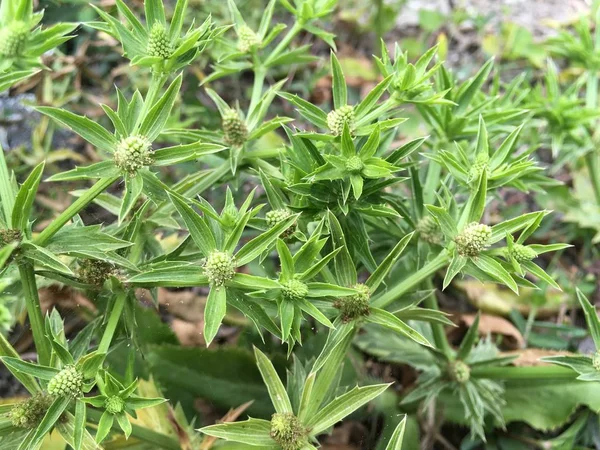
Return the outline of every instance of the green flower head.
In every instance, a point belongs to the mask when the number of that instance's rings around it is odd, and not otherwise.
[[[236,267],[234,258],[227,253],[219,251],[213,251],[206,259],[204,266],[204,270],[210,284],[217,287],[223,286],[228,281],[232,279],[235,275]]]
[[[74,397],[81,395],[83,384],[83,375],[76,367],[71,365],[72,366],[67,366],[58,373],[49,381],[47,389],[48,393],[51,395],[59,397],[65,397],[69,396]]]
[[[293,279],[283,283],[283,289],[282,291],[284,299],[292,301],[304,299],[308,294],[308,287],[303,282]]]
[[[147,52],[149,56],[162,58],[163,59],[167,59],[172,55],[172,50],[168,35],[165,26],[159,22],[155,22],[152,27],[148,39]]]
[[[290,413],[277,413],[272,416],[271,423],[271,430],[270,434],[273,440],[279,444],[283,450],[299,450],[307,443],[307,432],[296,416]]]
[[[139,169],[141,169],[153,163],[153,152],[151,142],[146,138],[142,136],[130,136],[121,140],[116,147],[114,154],[114,159],[115,165],[123,171],[128,173],[131,175],[135,175]]]
[[[369,315],[369,311],[370,291],[368,286],[364,284],[358,284],[352,287],[357,290],[357,294],[344,297],[337,299],[334,303],[334,307],[340,310],[341,315],[343,322],[348,322],[355,319]]]
[[[248,134],[248,128],[236,109],[229,109],[222,115],[222,130],[223,128],[225,142],[229,145],[238,147],[243,145],[246,141]]]
[[[24,49],[30,32],[30,28],[25,22],[19,21],[15,21],[0,30],[0,55],[7,57],[15,57],[20,55]]]
[[[29,398],[16,404],[12,408],[9,413],[9,417],[13,425],[20,428],[31,429],[36,427],[41,421],[52,403],[53,399],[49,394],[39,393]]]
[[[349,105],[346,105],[330,112],[327,116],[327,123],[331,133],[335,136],[340,136],[342,133],[345,125],[347,125],[351,133],[353,133],[355,126],[355,114],[353,106]]]
[[[474,222],[467,225],[459,235],[455,237],[456,247],[459,255],[469,257],[476,257],[485,249],[490,246],[490,241],[492,234],[492,228],[486,225]]]

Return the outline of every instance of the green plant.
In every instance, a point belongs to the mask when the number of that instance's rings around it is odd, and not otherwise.
[[[455,324],[439,307],[436,286],[450,293],[461,276],[504,286],[518,296],[520,289],[559,289],[546,254],[570,248],[559,236],[549,243],[536,240],[550,211],[504,210],[505,192],[539,192],[557,183],[544,174],[533,144],[524,139],[531,126],[527,119],[545,120],[559,146],[572,137],[573,128],[588,127],[587,112],[596,110],[590,71],[586,115],[574,110],[581,104],[575,89],[560,94],[553,69],[546,78],[556,110],[545,110],[540,90],[528,100],[537,107],[530,113],[522,107],[528,92],[521,77],[505,84],[492,77],[493,60],[486,61],[471,79],[461,81],[439,60],[434,46],[413,63],[397,45],[392,59],[384,43],[374,63],[382,78],[362,97],[349,88],[330,33],[321,26],[335,10],[336,0],[268,1],[259,25],[249,23],[233,0],[227,2],[233,26],[205,18],[200,26],[185,26],[188,0],[178,0],[171,12],[161,0],[145,0],[143,14],[120,0],[111,8],[93,7],[101,20],[86,24],[118,42],[135,73],[119,86],[97,120],[54,106],[36,106],[37,111],[78,136],[94,154],[89,165],[48,169],[42,161],[23,179],[9,168],[3,151],[0,155],[0,264],[2,278],[21,293],[34,339],[37,363],[24,361],[5,337],[0,338],[1,361],[33,396],[0,410],[0,439],[16,434],[19,450],[40,448],[54,428],[76,450],[111,444],[111,437],[121,436],[163,448],[210,448],[217,437],[249,448],[314,449],[339,421],[365,410],[367,403],[380,412],[415,407],[435,412],[436,404],[449,407],[443,421],[465,417],[472,439],[485,440],[510,421],[508,380],[575,380],[572,369],[589,374],[599,358],[547,358],[566,367],[514,368],[489,339],[479,340],[479,315],[455,350],[444,327]],[[138,299],[142,288],[156,307],[165,292],[205,293],[202,340],[213,348],[227,338],[222,323],[247,331],[231,353],[196,348],[195,356],[217,355],[229,372],[246,378],[242,393],[255,399],[258,418],[208,425],[201,416],[201,434],[193,432],[193,382],[163,383],[164,395],[178,397],[182,405],[169,405],[152,383],[137,379],[169,378],[169,365],[180,358],[172,332]],[[402,359],[422,372],[410,393],[399,398],[387,382],[352,388],[372,376],[357,360],[353,344],[386,362],[387,341],[413,352]],[[309,44],[296,45],[299,34],[323,41],[328,49],[332,104],[315,104],[293,92],[287,78],[293,67],[318,61]],[[86,326],[71,337],[57,309],[43,316],[38,288],[49,285],[74,290],[92,300]],[[39,55],[37,27],[29,39],[5,40],[19,57],[0,67],[1,89],[22,80],[21,66]],[[185,373],[210,386],[202,394],[239,405],[218,366]],[[37,204],[48,182],[53,189],[72,189],[76,199],[39,229],[36,222],[48,215]],[[2,0],[2,27],[8,26],[7,17],[42,20],[25,0]],[[412,106],[431,136],[404,139],[401,113]],[[389,450],[401,449],[406,420],[398,421],[376,445]],[[235,98],[222,85],[230,76],[251,75],[248,95]],[[59,23],[44,35],[46,45],[63,43],[76,26]],[[189,112],[198,92],[207,95],[217,109],[197,119]],[[213,65],[200,90],[190,76],[208,61]],[[254,365],[245,365],[251,346],[263,384],[251,379]],[[580,296],[593,337],[597,340],[597,320]],[[566,408],[591,403],[580,390]],[[276,369],[289,365],[286,388]],[[297,119],[278,114],[295,107]],[[187,371],[190,357],[172,369]],[[85,213],[100,210],[98,224]],[[292,26],[275,22],[284,13]],[[236,419],[244,408],[227,416]],[[354,368],[351,381],[343,377]]]

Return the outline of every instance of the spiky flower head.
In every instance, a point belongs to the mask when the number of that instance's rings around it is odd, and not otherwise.
[[[348,322],[355,319],[369,315],[370,309],[369,310],[370,292],[369,287],[364,284],[360,283],[353,286],[358,292],[357,294],[339,298],[334,303],[334,307],[340,310],[341,317],[344,322]]]
[[[292,279],[284,283],[282,291],[284,299],[291,301],[304,299],[308,294],[308,287],[301,281],[296,279]]]
[[[147,47],[147,55],[153,57],[158,57],[163,59],[167,59],[172,55],[172,50],[166,28],[162,23],[155,22],[150,30]]]
[[[9,412],[9,416],[13,426],[26,429],[33,429],[40,423],[53,401],[53,397],[44,393],[38,393],[31,397],[14,405]]]
[[[307,442],[307,431],[305,427],[303,427],[299,420],[294,414],[288,413],[276,413],[272,415],[271,424],[271,429],[270,434],[273,440],[284,450],[298,450],[304,447]]]
[[[222,127],[224,134],[224,139],[227,144],[231,146],[241,146],[247,141],[248,131],[246,124],[236,109],[229,109],[222,114]]]
[[[271,228],[288,218],[292,215],[292,212],[286,209],[276,209],[266,213],[265,217],[268,227]],[[290,238],[294,234],[298,226],[294,223],[283,232],[281,236],[283,239]]]
[[[117,396],[111,396],[106,399],[104,406],[105,409],[108,413],[113,415],[121,413],[124,409],[125,403],[121,397]]]
[[[422,239],[427,242],[438,245],[442,242],[443,236],[441,229],[438,223],[430,216],[425,216],[416,223],[416,229]]]
[[[79,261],[78,276],[84,283],[96,286],[102,286],[107,279],[115,273],[115,267],[111,264],[104,261],[92,259],[84,259]]]
[[[593,356],[592,359],[592,364],[596,371],[600,371],[600,351],[596,351]]]
[[[510,252],[510,256],[515,259],[519,263],[529,261],[537,257],[537,253],[532,248],[519,244],[514,244]]]
[[[0,232],[0,247],[10,244],[14,242],[20,242],[22,238],[22,234],[20,230],[14,229],[2,229]]]
[[[238,48],[240,52],[244,53],[248,53],[252,48],[261,44],[261,39],[252,29],[245,25],[242,25],[237,32],[238,36]]]
[[[492,234],[492,230],[489,226],[475,222],[472,222],[466,226],[460,234],[455,237],[456,247],[459,255],[469,257],[476,257],[484,250],[491,245],[490,241]]]
[[[331,133],[335,136],[339,136],[343,133],[344,125],[347,125],[351,133],[353,133],[355,126],[355,116],[354,107],[350,105],[346,105],[330,112],[327,116],[327,123]]]
[[[461,384],[465,383],[469,380],[470,376],[470,369],[467,364],[460,360],[452,361],[448,366],[449,375],[452,380]]]
[[[11,58],[18,56],[21,54],[25,47],[30,30],[28,25],[24,22],[20,21],[15,21],[0,29],[0,55]]]
[[[69,365],[64,368],[51,379],[48,384],[47,390],[50,395],[61,397],[68,397],[66,396],[75,397],[81,395],[83,384],[83,375],[74,365]]]
[[[144,136],[135,135],[124,138],[120,141],[117,146],[114,153],[114,161],[117,167],[133,176],[137,173],[138,170],[153,163],[153,152],[151,142]]]
[[[353,156],[346,160],[345,167],[347,171],[351,173],[356,174],[360,173],[364,167],[364,164],[360,157],[356,156]]]
[[[236,269],[235,261],[232,256],[225,252],[218,251],[214,251],[208,255],[204,264],[204,271],[211,285],[218,287],[222,286],[234,277]]]
[[[485,153],[479,153],[476,157],[474,163],[471,168],[469,172],[469,180],[474,181],[478,180],[481,174],[485,171],[489,172],[489,166],[488,164],[489,160],[489,156]]]

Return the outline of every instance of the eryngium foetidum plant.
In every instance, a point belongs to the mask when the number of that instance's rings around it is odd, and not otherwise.
[[[135,372],[144,337],[137,324],[138,288],[148,289],[154,301],[158,288],[198,289],[205,294],[203,338],[207,345],[223,341],[222,322],[255,328],[268,349],[286,343],[291,368],[286,389],[268,356],[256,348],[255,357],[274,409],[263,417],[202,427],[204,434],[249,445],[295,450],[318,448],[319,436],[387,390],[388,383],[362,387],[340,385],[340,371],[353,343],[365,328],[404,339],[435,358],[405,400],[427,407],[449,392],[459,396],[474,434],[485,437],[483,423],[487,414],[502,424],[503,383],[481,376],[483,366],[505,365],[491,349],[485,362],[475,357],[476,324],[471,328],[457,350],[451,348],[443,327],[452,323],[438,307],[433,287],[447,288],[458,275],[500,284],[518,293],[520,287],[536,288],[543,284],[558,288],[539,255],[565,248],[566,244],[530,244],[548,210],[504,217],[491,201],[501,202],[500,190],[541,190],[553,182],[542,175],[534,156],[535,148],[519,143],[525,112],[516,106],[519,81],[485,87],[493,66],[490,60],[470,79],[460,84],[430,49],[413,64],[397,46],[393,61],[384,45],[376,64],[382,75],[371,91],[358,99],[348,87],[339,58],[331,51],[332,104],[312,104],[285,79],[286,67],[315,61],[308,45],[295,46],[299,33],[322,39],[335,50],[333,36],[319,26],[335,10],[335,0],[285,0],[280,3],[292,17],[290,27],[273,23],[276,0],[269,1],[258,25],[244,18],[233,1],[227,2],[233,26],[204,19],[199,27],[184,27],[188,1],[178,0],[172,10],[160,0],[145,0],[143,19],[122,1],[116,0],[116,8],[95,9],[102,20],[90,25],[120,42],[125,57],[148,82],[138,89],[123,83],[98,121],[69,111],[70,107],[40,106],[36,109],[83,139],[98,159],[44,178],[45,163],[38,164],[26,177],[15,177],[0,151],[0,270],[17,278],[31,327],[38,363],[25,362],[3,337],[0,343],[2,361],[33,396],[5,411],[6,426],[23,433],[23,448],[37,448],[55,427],[73,449],[92,448],[116,431],[168,449],[182,445],[173,437],[130,422],[137,409],[157,406],[164,400],[138,391]],[[46,30],[37,26],[41,18],[25,0],[2,0],[0,19],[0,88],[22,79],[44,51],[66,40],[74,25],[60,23]],[[56,310],[43,317],[38,292],[39,282],[78,289],[94,301],[96,318],[74,339],[67,340],[62,319]],[[202,80],[217,121],[216,129],[209,129],[203,117],[189,117],[182,92],[197,89],[184,72],[201,57],[212,61],[212,72]],[[36,198],[41,182],[73,192],[75,200],[40,229]],[[253,77],[249,98],[218,95],[216,79],[248,72]],[[431,138],[404,139],[402,109],[413,104],[430,129]],[[315,335],[327,336],[315,359],[299,357],[298,346]],[[103,225],[88,225],[82,212],[91,205],[107,210]],[[576,367],[586,379],[599,364],[597,356]],[[401,422],[385,448],[400,450],[403,426]],[[128,356],[125,370],[110,358],[123,350]],[[297,118],[277,116],[279,108],[296,109]],[[174,167],[192,172],[178,181]],[[575,368],[571,359],[551,361]]]

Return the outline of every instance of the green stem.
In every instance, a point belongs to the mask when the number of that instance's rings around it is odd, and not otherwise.
[[[446,357],[451,358],[452,356],[452,349],[445,333],[444,326],[440,323],[435,322],[430,324],[436,348],[442,351]],[[434,292],[424,300],[424,307],[434,310],[439,311],[439,307],[435,293]],[[429,278],[428,283],[429,288],[433,289],[433,284]]]
[[[33,265],[29,262],[23,259],[18,265],[22,286],[23,294],[25,298],[26,307],[36,349],[38,356],[38,362],[43,365],[47,365],[50,363],[51,351],[50,343],[45,334],[45,326],[39,298]]]
[[[124,308],[125,302],[128,295],[124,292],[119,292],[117,295],[113,304],[105,330],[98,348],[98,353],[108,353],[112,340]]]
[[[442,251],[438,256],[426,264],[422,268],[410,275],[399,283],[378,297],[374,299],[372,306],[380,308],[383,308],[395,301],[438,271],[449,263],[450,259],[448,254],[446,251]]]
[[[293,26],[286,35],[279,43],[276,47],[270,54],[265,63],[265,65],[269,65],[276,58],[288,47],[290,43],[297,34],[303,29],[303,25],[299,22],[295,22]]]
[[[167,81],[168,75],[163,74],[156,71],[152,71],[152,75],[149,87],[143,104],[142,109],[137,117],[135,125],[133,129],[137,131],[153,105],[155,99],[163,85]]]
[[[578,374],[570,368],[553,365],[547,366],[529,366],[525,367],[505,366],[472,368],[471,376],[478,378],[510,380],[530,380],[553,379],[573,379],[577,378]]]
[[[173,450],[181,450],[181,445],[177,440],[169,436],[135,424],[132,424],[132,428],[131,437],[152,444],[153,449],[157,446],[164,449]],[[88,407],[86,415],[90,422],[97,424],[100,420],[102,413],[99,411],[92,408]],[[116,431],[122,432],[116,420],[112,428]]]
[[[598,162],[599,156],[597,151],[594,147],[584,157],[585,164],[589,174],[596,202],[600,205],[600,168]],[[598,100],[597,102],[598,94],[598,76],[596,72],[589,70],[588,74],[586,90],[586,104],[587,108],[593,109],[597,108]],[[600,33],[599,29],[596,33]]]
[[[256,107],[261,99],[263,91],[263,86],[267,71],[265,67],[263,67],[258,59],[257,59],[255,63],[254,80],[249,109],[249,115],[253,112]]]
[[[42,246],[70,220],[88,205],[100,194],[106,190],[111,185],[121,177],[116,175],[115,177],[103,178],[99,180],[80,197],[56,218],[33,240],[34,244]]]

